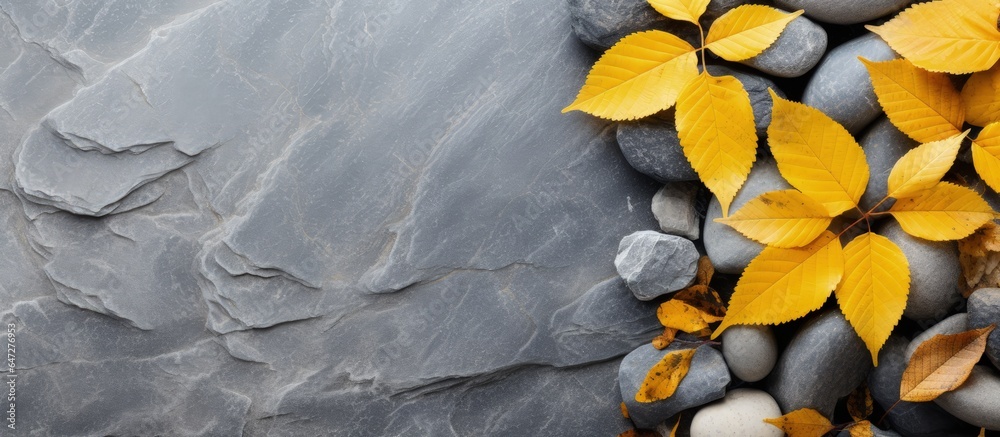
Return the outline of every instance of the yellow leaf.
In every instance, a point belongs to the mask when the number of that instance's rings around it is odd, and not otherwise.
[[[983,180],[988,185],[995,191],[1000,191],[1000,123],[991,123],[982,130],[972,146],[972,152],[975,169]]]
[[[796,410],[777,418],[764,419],[764,421],[780,429],[790,437],[821,437],[835,428],[832,424],[825,416],[815,410],[808,408],[804,408]]]
[[[1000,121],[1000,65],[994,65],[990,70],[974,73],[965,84],[961,92],[961,96],[966,113],[967,122],[977,126],[985,126],[994,122]]]
[[[815,240],[830,224],[832,220],[829,216],[825,207],[810,197],[796,190],[782,190],[765,193],[750,201],[728,218],[720,218],[715,221],[729,225],[747,237],[769,246],[786,248],[803,246]]]
[[[756,158],[757,138],[752,106],[748,95],[739,81],[731,76],[714,77],[705,72],[695,78],[681,92],[677,102],[676,123],[683,152],[700,178],[719,200],[723,210],[723,216],[727,216],[730,204],[747,177]]]
[[[788,23],[804,12],[800,10],[792,13],[787,13],[767,6],[757,5],[743,5],[729,11],[717,19],[712,25],[705,40],[707,48],[724,59],[731,61],[742,61],[758,55],[770,46],[780,35]]]
[[[673,298],[684,302],[698,309],[701,313],[702,319],[709,323],[719,322],[723,319],[726,313],[726,308],[721,298],[716,291],[705,285],[694,285],[676,293]]]
[[[901,198],[890,208],[889,213],[895,217],[905,232],[911,235],[933,241],[957,240],[966,237],[994,218],[994,212],[978,193],[968,188],[946,182],[940,182],[932,188],[918,193],[910,197]]]
[[[949,138],[921,145],[907,152],[894,166],[888,178],[888,196],[895,198],[907,197],[935,186],[952,166],[956,158],[961,145],[969,131],[955,135]]]
[[[698,75],[696,50],[690,44],[676,36],[662,31],[652,30],[632,34],[624,38],[608,50],[597,62],[591,70],[576,100],[562,111],[580,110],[596,116],[613,120],[629,120],[644,117],[669,108],[673,106],[679,93],[690,80]]]
[[[651,368],[635,396],[636,401],[642,403],[648,403],[670,398],[688,372],[696,349],[687,349],[668,352],[658,363]]]
[[[892,49],[919,67],[931,71],[959,74],[987,70],[1000,59],[1000,31],[996,30],[1000,9],[995,2],[980,0],[940,0],[912,6],[881,26],[867,26],[868,29],[882,37]]]
[[[973,330],[951,335],[937,335],[918,346],[903,374],[900,388],[901,400],[911,402],[924,402],[936,399],[939,395],[957,388],[967,379],[973,368],[979,361],[986,348],[987,338],[996,326],[992,325],[985,328]]]
[[[863,383],[848,396],[847,407],[850,416],[856,421],[863,421],[873,413],[873,401],[870,390],[867,384]]]
[[[715,270],[713,264],[708,256],[702,256],[698,262],[696,278],[696,284],[708,286],[714,274]]]
[[[850,437],[874,437],[874,433],[872,430],[872,425],[868,420],[863,420],[849,426],[847,430],[849,433]]]
[[[648,2],[656,11],[669,18],[677,20],[687,21],[695,24],[699,24],[698,20],[705,11],[711,0],[648,0]]]
[[[959,92],[955,89],[947,75],[942,73],[933,73],[916,67],[904,58],[882,62],[872,62],[862,58],[861,62],[867,67],[879,102],[892,123],[903,132],[915,140],[922,143],[936,141],[951,137],[960,133],[965,119],[965,114]]]
[[[705,321],[700,311],[695,307],[677,299],[672,299],[662,303],[658,308],[657,312],[657,316],[662,325],[667,328],[672,328],[689,333],[696,333],[709,328],[708,322]]]
[[[674,426],[673,426],[670,434],[669,437],[676,437],[677,435],[678,429],[681,422],[681,417],[682,416],[678,415],[678,418]]]
[[[986,430],[985,428],[981,428],[981,430],[979,434],[979,437],[985,437],[986,435]],[[672,435],[671,437],[673,437]]]
[[[768,140],[782,176],[793,186],[824,205],[831,217],[850,209],[855,208],[867,185],[869,178],[869,169],[864,153],[859,145],[845,128],[815,108],[783,99],[771,91],[771,95],[774,102],[772,121],[768,129]]]
[[[739,324],[776,324],[799,318],[821,307],[843,276],[843,251],[838,237],[827,230],[808,246],[792,249],[766,247],[748,266],[743,273],[730,300],[726,316],[711,338],[716,339],[729,326]]]
[[[902,250],[885,237],[869,232],[857,237],[843,248],[844,260],[844,278],[835,291],[837,300],[842,312],[869,349],[874,365],[878,365],[878,353],[901,318],[906,305],[910,282],[909,268],[907,260]]]
[[[669,346],[674,340],[678,331],[677,329],[673,328],[665,328],[662,334],[654,338],[651,343],[653,347],[658,350],[662,350]]]

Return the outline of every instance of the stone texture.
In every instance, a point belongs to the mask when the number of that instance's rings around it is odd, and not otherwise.
[[[684,238],[652,231],[640,231],[629,235],[621,240],[617,256],[614,261],[616,269],[634,295],[641,300],[651,300],[663,295],[683,289],[692,283],[697,273],[697,263],[700,255],[692,242]]]
[[[967,313],[957,313],[935,324],[913,338],[906,350],[905,354],[907,361],[911,358],[916,349],[924,342],[937,335],[950,335],[959,333],[968,330],[968,317]]]
[[[815,409],[828,417],[832,417],[835,405],[839,399],[847,395],[863,381],[872,366],[871,356],[861,339],[838,310],[828,310],[812,318],[795,336],[780,357],[776,367],[768,378],[769,392],[779,404],[784,413],[807,407]]]
[[[638,302],[618,279],[611,262],[622,236],[658,226],[648,203],[659,186],[631,169],[615,148],[613,125],[582,114],[560,115],[583,81],[595,54],[572,36],[564,1],[464,2],[455,1],[181,0],[150,2],[0,0],[0,152],[0,224],[0,319],[18,325],[20,384],[19,425],[33,435],[553,435],[617,435],[629,426],[616,409],[618,358],[647,341],[658,328],[654,306]],[[551,392],[588,402],[552,402]]]
[[[722,400],[703,407],[696,413],[691,424],[690,433],[691,437],[742,437],[746,436],[765,437],[781,437],[785,434],[779,429],[765,422],[764,419],[775,418],[782,415],[781,411],[774,399],[766,392],[758,390],[743,388],[729,391]]]
[[[650,369],[670,351],[687,349],[676,341],[663,351],[656,350],[650,343],[643,345],[627,355],[621,362],[619,373],[619,381],[622,396],[632,421],[639,428],[651,429],[663,421],[684,410],[703,405],[723,397],[730,379],[729,373],[721,353],[707,345],[698,347],[694,355],[689,372],[681,382],[673,395],[667,399],[648,403],[638,403],[634,397]]]
[[[713,220],[722,217],[722,209],[718,199],[713,196],[706,217],[702,234],[706,251],[717,271],[728,274],[740,274],[754,257],[763,250],[763,245],[749,239],[730,227]],[[748,201],[766,192],[792,188],[789,184],[782,178],[773,159],[760,159],[755,164],[747,180],[735,198],[730,208],[730,213],[735,212]]]
[[[893,13],[902,9],[914,1],[912,0],[840,0],[836,1],[820,0],[774,0],[775,5],[781,8],[791,10],[804,9],[806,15],[823,22],[838,24],[851,24],[867,22]]]
[[[696,205],[699,186],[694,183],[668,183],[654,195],[651,204],[652,211],[658,222],[661,231],[668,234],[680,236],[692,240],[696,240],[700,238],[701,220]]]
[[[673,121],[673,113],[671,110],[669,119],[652,117],[644,120],[619,124],[617,131],[617,141],[620,149],[625,158],[634,169],[662,183],[677,181],[693,181],[698,180],[698,176],[683,153],[677,131]]]
[[[774,367],[778,357],[779,350],[771,327],[766,325],[734,325],[725,330],[721,337],[723,355],[730,369],[735,376],[746,382],[755,382],[763,379],[771,372]]]
[[[788,78],[803,76],[819,63],[826,51],[828,38],[824,29],[804,16],[799,16],[790,22],[776,41],[759,55],[742,62],[742,63],[774,76]]]
[[[860,206],[866,211],[872,208],[888,194],[888,177],[893,167],[901,157],[918,144],[895,127],[887,117],[881,117],[871,125],[858,141],[864,150],[870,171],[870,177],[866,190],[861,199]],[[892,205],[889,201],[879,206],[879,211],[885,211]]]
[[[953,242],[934,242],[913,237],[905,233],[895,220],[886,220],[877,232],[897,245],[906,256],[910,271],[910,289],[904,314],[908,319],[927,324],[937,321],[957,310],[962,298],[958,290],[958,280],[960,272],[957,250]]]
[[[855,135],[859,133],[882,113],[867,70],[858,59],[859,56],[872,61],[883,61],[893,59],[897,57],[890,47],[877,35],[871,33],[847,42],[830,50],[816,68],[803,94],[802,103],[815,107],[841,124]]]
[[[985,288],[977,290],[970,295],[967,303],[968,319],[969,329],[975,329],[982,328],[994,324],[1000,327],[1000,289],[996,288]],[[988,338],[986,354],[996,367],[1000,369],[1000,334],[995,331]]]
[[[1000,431],[1000,374],[997,369],[982,365],[976,365],[968,379],[957,389],[940,395],[934,402],[956,417],[967,422],[972,425],[994,431]]]
[[[658,13],[645,0],[568,0],[568,7],[572,20],[572,30],[580,40],[597,50],[604,50],[611,47],[622,38],[634,32],[653,29],[663,30],[690,39],[692,44],[696,44],[697,31],[694,26],[671,20]]]

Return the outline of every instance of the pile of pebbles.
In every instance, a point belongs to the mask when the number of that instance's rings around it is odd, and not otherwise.
[[[1000,289],[979,289],[967,300],[959,293],[960,264],[954,242],[931,242],[908,236],[892,219],[874,224],[876,231],[898,244],[909,260],[912,284],[904,317],[879,355],[879,366],[873,369],[867,348],[832,301],[805,319],[776,327],[734,326],[721,335],[721,346],[685,340],[684,334],[664,351],[647,344],[626,355],[619,370],[620,392],[632,421],[638,428],[658,429],[667,436],[678,412],[689,417],[691,436],[779,436],[783,433],[761,421],[805,407],[816,409],[837,423],[850,422],[843,398],[866,382],[877,405],[873,423],[889,410],[876,435],[929,436],[977,436],[980,427],[1000,431],[1000,329],[990,335],[986,358],[962,387],[928,403],[898,402],[900,378],[914,349],[934,334],[958,332],[1000,322]],[[886,194],[885,177],[896,160],[916,144],[884,117],[866,70],[857,57],[881,62],[899,57],[882,39],[864,29],[864,24],[880,24],[913,2],[909,0],[774,0],[767,4],[786,11],[803,9],[806,13],[792,21],[775,43],[761,55],[738,64],[710,58],[708,69],[713,75],[734,75],[750,94],[761,140],[760,155],[730,211],[764,192],[790,188],[767,153],[766,130],[772,110],[768,87],[778,94],[820,109],[855,134],[865,151],[873,174],[862,204],[868,207]],[[637,299],[661,301],[694,281],[699,256],[708,255],[718,272],[712,285],[727,299],[741,273],[763,247],[713,219],[721,217],[719,200],[711,198],[682,154],[671,110],[639,121],[618,124],[617,139],[623,155],[636,170],[664,184],[651,203],[661,229],[637,232],[622,239],[615,265]],[[575,34],[598,52],[608,49],[623,36],[640,30],[661,29],[698,43],[696,27],[661,17],[643,0],[568,0]],[[651,403],[637,403],[634,396],[650,368],[670,350],[697,347],[690,371],[671,398]],[[712,0],[702,22],[706,29],[715,18],[748,0]],[[993,192],[986,197],[997,211],[1000,203]]]

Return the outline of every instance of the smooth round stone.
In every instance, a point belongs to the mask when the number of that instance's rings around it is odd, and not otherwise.
[[[621,240],[614,264],[619,274],[625,281],[628,287],[638,299],[646,301],[685,288],[694,281],[697,271],[697,265],[700,255],[693,243],[685,238],[652,231],[639,231],[625,237]]]
[[[722,209],[718,199],[713,196],[709,206],[702,233],[702,238],[707,254],[718,272],[728,274],[740,274],[746,267],[763,249],[762,245],[747,238],[729,226],[714,221],[722,216]],[[792,188],[789,184],[782,178],[774,161],[769,159],[760,159],[754,165],[745,184],[735,198],[730,208],[730,214],[734,213],[748,201],[766,192]]]
[[[908,361],[919,346],[936,335],[951,335],[963,332],[968,330],[968,317],[967,313],[958,313],[938,322],[915,337],[913,339],[907,347],[905,352],[905,356]]]
[[[865,192],[860,201],[860,206],[865,210],[869,210],[885,197],[888,191],[887,182],[891,170],[899,159],[918,144],[893,125],[887,117],[881,117],[871,125],[860,139],[859,143],[865,151],[866,157],[870,170],[870,178]],[[891,206],[891,202],[885,202],[879,207],[879,211],[885,211]]]
[[[864,380],[872,366],[871,356],[864,343],[844,317],[839,310],[828,310],[812,318],[795,336],[779,359],[768,380],[770,393],[786,413],[802,408],[813,408],[831,419],[838,400],[851,392]]]
[[[995,431],[1000,431],[1000,376],[996,369],[977,364],[967,380],[957,389],[940,395],[934,402],[955,417],[975,426]]]
[[[818,109],[838,122],[853,134],[859,133],[882,113],[882,109],[878,101],[866,67],[857,59],[860,56],[872,61],[882,61],[894,59],[898,56],[878,35],[872,33],[847,42],[831,50],[820,63],[806,87],[803,94],[802,102]]]
[[[665,420],[686,409],[703,405],[723,397],[730,380],[730,375],[721,353],[707,345],[699,346],[694,354],[689,372],[681,382],[673,395],[666,399],[648,403],[641,403],[635,400],[635,396],[650,369],[656,364],[670,351],[688,349],[676,342],[663,350],[657,350],[648,343],[632,351],[622,360],[619,370],[619,382],[621,394],[632,421],[639,428],[652,429]]]
[[[969,319],[969,328],[974,329],[979,329],[994,324],[1000,327],[1000,288],[983,288],[976,291],[970,295],[967,304]],[[1000,331],[994,330],[988,338],[986,354],[997,368],[1000,368]]]
[[[778,347],[773,332],[769,326],[763,325],[734,325],[724,331],[721,337],[723,355],[730,369],[736,377],[747,382],[756,382],[766,377],[774,367],[778,357]]]
[[[697,240],[700,236],[700,218],[696,205],[699,186],[695,183],[683,182],[675,182],[664,185],[654,196],[651,203],[652,211],[659,224],[660,228],[664,233],[683,237],[692,240]]]
[[[781,417],[782,413],[778,405],[770,395],[763,391],[752,389],[736,389],[727,393],[722,400],[701,408],[694,416],[690,430],[691,437],[780,437],[784,435],[781,430],[765,422],[764,419]]]
[[[826,31],[821,27],[804,16],[799,16],[790,22],[775,42],[762,53],[741,63],[777,77],[789,78],[803,76],[819,63],[826,50],[828,40]]]
[[[934,242],[907,235],[895,220],[886,220],[877,232],[896,244],[904,253],[908,261],[910,274],[910,289],[904,316],[917,322],[930,323],[943,318],[956,310],[962,298],[958,290],[958,280],[960,272],[957,250],[954,242]]]
[[[680,143],[679,137],[674,122],[659,118],[650,118],[642,121],[619,123],[617,131],[617,141],[623,155],[631,166],[636,170],[662,183],[681,181],[691,181],[698,180],[698,176],[684,155]],[[670,120],[673,116],[671,111]]]
[[[914,0],[774,0],[774,4],[780,8],[790,10],[805,9],[805,14],[820,21],[836,24],[854,24],[868,21],[885,16],[900,10],[910,4]]]
[[[690,24],[669,19],[655,11],[645,0],[568,0],[572,29],[579,39],[589,46],[599,50],[607,50],[625,36],[635,32],[652,29],[664,30],[679,36],[694,44],[698,44],[697,28]]]

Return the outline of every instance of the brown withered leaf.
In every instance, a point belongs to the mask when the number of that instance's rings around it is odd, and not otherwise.
[[[900,400],[912,402],[924,402],[933,400],[943,393],[953,390],[965,382],[975,365],[981,359],[986,347],[987,338],[996,326],[992,325],[987,327],[951,335],[936,335],[919,346],[913,354],[908,365],[903,374],[900,389]]]
[[[718,293],[706,285],[694,285],[675,293],[673,299],[682,301],[700,310],[705,321],[709,323],[719,322],[723,319],[726,313],[726,307]]]
[[[868,420],[864,420],[853,424],[846,429],[851,437],[874,437],[874,433],[872,429],[872,424]]]
[[[714,267],[708,256],[702,256],[698,262],[695,285],[701,285],[708,286],[715,272]]]
[[[858,422],[865,420],[873,413],[873,402],[871,394],[867,384],[863,383],[849,395],[847,402],[847,408],[849,413],[854,420]]]
[[[664,349],[670,345],[674,340],[678,331],[677,329],[668,327],[664,329],[663,333],[652,340],[652,345],[658,350]]]
[[[989,222],[967,238],[958,241],[959,254],[962,276],[959,281],[960,289],[964,297],[968,297],[971,293],[980,288],[991,288],[1000,287],[1000,227],[993,222]]]

